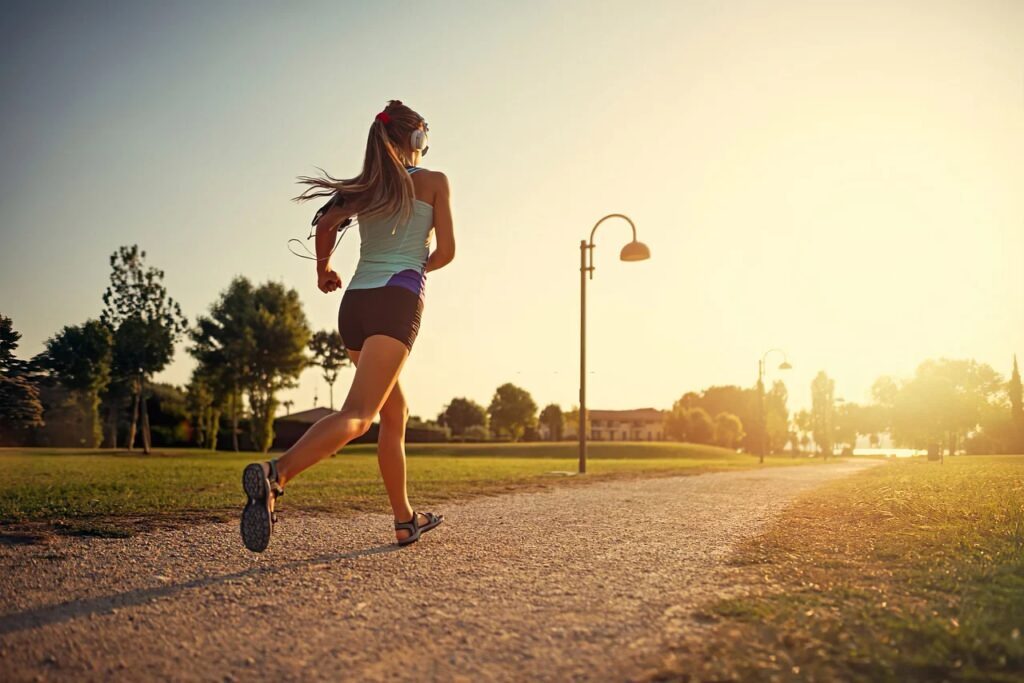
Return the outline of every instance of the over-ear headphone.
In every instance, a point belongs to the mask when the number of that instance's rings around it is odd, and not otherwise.
[[[424,127],[423,129],[416,128],[411,134],[410,142],[413,149],[414,150],[420,151],[422,156],[425,156],[429,147],[427,144],[427,135],[428,127],[425,121],[423,121]]]

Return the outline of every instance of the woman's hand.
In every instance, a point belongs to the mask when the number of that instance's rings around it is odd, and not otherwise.
[[[325,269],[318,271],[318,288],[325,293],[330,293],[342,287],[342,281],[339,275],[328,265]]]

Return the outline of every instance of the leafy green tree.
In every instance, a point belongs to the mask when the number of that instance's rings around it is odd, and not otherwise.
[[[81,414],[86,421],[81,437],[93,448],[98,447],[102,441],[102,429],[99,414],[100,395],[105,389],[110,379],[112,351],[112,335],[107,325],[97,320],[90,320],[79,326],[66,326],[56,335],[46,341],[46,350],[35,359],[35,364],[47,370],[58,381],[75,394]]]
[[[759,431],[757,426],[759,403],[756,388],[743,388],[733,385],[711,386],[701,392],[687,392],[675,403],[666,424],[675,420],[676,429],[683,429],[679,436],[674,437],[667,430],[666,435],[670,438],[685,440],[685,420],[681,422],[677,410],[700,407],[709,415],[717,415],[724,412],[737,416],[744,427],[744,433],[741,444],[747,452],[757,452]]]
[[[166,367],[173,357],[174,346],[187,328],[187,322],[178,303],[170,298],[163,283],[165,274],[163,270],[145,265],[146,252],[134,245],[121,247],[110,256],[111,273],[110,284],[103,295],[104,308],[100,320],[114,329],[114,369],[119,381],[127,383],[133,396],[132,413],[128,444],[129,451],[134,448],[137,422],[141,415],[144,451],[151,452],[151,437],[146,403],[147,391],[146,385],[153,375]]]
[[[22,335],[13,328],[13,322],[11,318],[0,314],[0,373],[7,375],[17,374],[23,367],[23,363],[15,357],[14,352],[18,345]]]
[[[473,439],[483,441],[490,439],[490,433],[487,427],[483,425],[470,425],[465,431],[462,436],[465,438]]]
[[[694,400],[696,394],[688,393],[675,402],[665,421],[665,431],[668,438],[684,442],[708,444],[715,443],[715,425],[707,411]]]
[[[305,353],[311,337],[311,331],[297,292],[275,282],[267,282],[254,290],[252,311],[250,324],[256,352],[249,363],[249,376],[246,383],[252,417],[252,434],[256,447],[264,452],[268,451],[274,439],[273,421],[278,406],[276,396],[279,390],[296,387],[299,375],[310,362]]]
[[[214,406],[225,406],[230,420],[233,451],[239,451],[239,422],[242,410],[242,393],[250,376],[250,368],[257,349],[251,320],[255,293],[251,282],[243,277],[236,277],[211,306],[209,315],[199,317],[195,326],[190,332],[192,344],[188,352],[198,361],[215,396]]]
[[[520,439],[525,433],[527,428],[536,425],[537,405],[527,391],[510,383],[505,383],[497,388],[488,409],[493,429],[498,433],[505,432],[515,441]]]
[[[547,427],[552,440],[557,441],[561,440],[563,432],[564,422],[563,412],[558,404],[548,404],[541,412],[539,421]]]
[[[740,442],[744,436],[743,425],[739,418],[731,413],[722,412],[714,417],[714,423],[715,443],[720,446],[731,449],[736,447]]]
[[[830,379],[824,371],[820,371],[811,382],[812,400],[811,418],[813,438],[820,452],[826,460],[833,453],[834,435],[834,380]]]
[[[0,375],[0,443],[14,445],[20,441],[20,435],[27,429],[44,426],[42,405],[38,389],[28,377],[20,375]]]
[[[449,427],[454,435],[464,435],[467,429],[473,426],[487,427],[487,412],[485,408],[471,399],[458,397],[452,399],[437,416],[437,424]]]
[[[310,350],[313,354],[313,363],[322,369],[324,380],[329,384],[330,400],[330,408],[334,410],[333,397],[333,386],[336,381],[340,369],[351,363],[340,335],[337,331],[318,331],[312,337],[309,344]]]
[[[714,423],[706,410],[699,406],[686,411],[687,436],[686,440],[691,443],[706,444],[710,444],[714,443],[715,433]]]
[[[972,360],[957,360],[942,358],[926,360],[919,365],[913,377],[903,382],[897,382],[890,378],[880,378],[873,387],[875,400],[889,418],[893,438],[898,444],[918,448],[925,448],[945,445],[950,454],[954,454],[968,434],[978,429],[992,409],[1005,410],[1005,384],[999,374],[988,365]]]
[[[7,316],[0,315],[0,443],[17,443],[26,429],[44,426],[43,409],[38,389],[29,377],[22,374],[27,365],[14,356],[21,336],[13,327],[13,321]]]
[[[201,448],[206,447],[209,442],[210,423],[214,407],[214,397],[212,389],[202,366],[197,365],[193,370],[190,380],[186,388],[186,406],[190,421],[193,427],[192,437],[195,445]]]

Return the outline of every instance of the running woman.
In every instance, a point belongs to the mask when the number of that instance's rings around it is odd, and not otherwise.
[[[412,543],[442,522],[443,516],[414,510],[407,497],[404,437],[409,410],[398,380],[418,332],[424,302],[426,273],[449,264],[456,255],[448,180],[443,173],[418,166],[427,149],[428,127],[424,118],[398,100],[391,100],[370,127],[362,173],[351,179],[300,176],[299,182],[310,186],[295,201],[331,197],[315,216],[318,289],[327,294],[342,288],[342,281],[328,261],[339,228],[348,226],[357,215],[361,242],[359,262],[339,306],[339,331],[347,352],[357,370],[341,410],[317,421],[281,458],[246,466],[241,477],[247,501],[241,517],[241,534],[246,548],[261,553],[267,546],[276,520],[275,499],[283,494],[285,485],[302,472],[368,431],[379,413],[378,463],[394,515],[396,538],[400,546]],[[430,253],[431,233],[438,239],[436,249]]]

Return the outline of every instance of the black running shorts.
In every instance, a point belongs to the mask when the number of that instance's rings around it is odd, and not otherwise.
[[[347,289],[342,298],[339,310],[339,331],[346,349],[360,351],[366,338],[379,333],[390,336],[404,343],[411,352],[420,324],[423,306],[423,298],[406,287],[393,285],[362,289]]]

